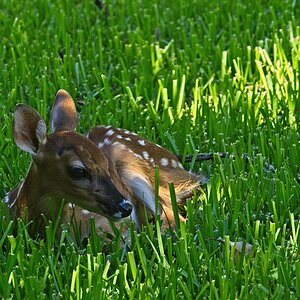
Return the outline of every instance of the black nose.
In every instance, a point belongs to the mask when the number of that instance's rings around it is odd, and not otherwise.
[[[132,206],[129,201],[125,200],[124,200],[118,204],[119,208],[119,209],[122,215],[122,217],[126,217],[130,215],[132,211]]]

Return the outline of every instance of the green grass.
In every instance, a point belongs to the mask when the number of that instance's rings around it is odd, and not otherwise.
[[[28,103],[38,110],[47,120],[55,93],[60,87],[68,90],[75,98],[80,116],[78,131],[85,132],[94,125],[107,124],[132,130],[169,149],[178,154],[227,151],[235,156],[222,160],[217,158],[212,162],[184,164],[186,168],[197,172],[201,170],[211,177],[201,198],[194,197],[187,205],[188,222],[180,225],[176,232],[161,234],[160,230],[150,225],[139,234],[131,227],[131,242],[121,241],[120,234],[109,244],[93,233],[85,243],[73,241],[69,232],[64,230],[60,241],[55,242],[55,224],[50,223],[44,240],[34,239],[28,235],[26,221],[10,221],[0,205],[0,298],[35,299],[54,298],[123,299],[295,299],[300,297],[300,187],[296,180],[300,167],[299,129],[300,125],[300,28],[298,24],[300,7],[296,1],[195,1],[102,1],[49,1],[7,1],[0,2],[0,120],[2,128],[0,135],[0,198],[26,175],[30,157],[19,151],[13,141],[11,130],[12,112],[17,102]],[[254,246],[249,255],[238,254],[230,246],[230,241],[247,241]],[[248,163],[240,156],[247,152],[251,159]],[[265,163],[274,165],[274,170],[266,170]],[[216,242],[220,236],[224,244]]]

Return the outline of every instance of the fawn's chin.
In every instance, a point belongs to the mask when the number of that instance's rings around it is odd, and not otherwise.
[[[112,213],[107,211],[104,207],[98,207],[100,206],[96,207],[88,208],[88,210],[92,212],[103,216],[112,221],[117,222],[115,221],[120,221],[123,217],[121,212],[117,212],[113,214]]]
[[[112,221],[118,221],[123,219],[127,217],[131,214],[132,210],[132,208],[131,204],[127,204],[127,199],[126,201],[124,200],[119,206],[118,208],[122,207],[121,208],[123,209],[111,209],[102,204],[98,205],[96,209],[99,210],[94,212],[100,214]],[[126,204],[126,206],[123,205]]]
[[[123,217],[121,212],[118,212],[112,215],[107,213],[102,212],[101,214],[108,219],[114,222],[117,222],[123,219],[125,217]]]

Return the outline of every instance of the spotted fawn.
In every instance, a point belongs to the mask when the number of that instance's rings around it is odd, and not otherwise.
[[[43,234],[44,230],[45,220],[56,220],[62,206],[61,223],[69,223],[72,218],[84,225],[81,232],[82,238],[89,234],[89,219],[93,216],[97,227],[110,231],[109,220],[117,221],[126,218],[133,219],[138,229],[147,222],[147,218],[153,216],[158,213],[162,221],[162,227],[175,226],[174,218],[169,190],[169,183],[173,182],[175,191],[177,202],[182,203],[198,189],[204,181],[204,175],[196,175],[185,170],[176,156],[167,150],[130,131],[109,126],[99,126],[92,128],[86,136],[79,134],[74,131],[77,124],[77,114],[74,102],[69,94],[63,90],[59,90],[52,109],[50,118],[52,133],[48,135],[46,124],[40,115],[31,107],[23,104],[18,104],[15,109],[13,123],[13,136],[18,147],[31,155],[32,161],[24,181],[6,195],[4,201],[8,206],[12,215],[22,218],[26,209],[28,219],[39,225],[33,230]],[[159,168],[158,208],[155,204],[155,180],[156,168]],[[180,215],[180,219],[185,219]]]

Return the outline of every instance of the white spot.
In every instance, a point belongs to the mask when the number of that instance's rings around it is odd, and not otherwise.
[[[117,135],[116,138],[120,139],[124,139],[123,138],[121,135]]]
[[[138,142],[141,146],[145,146],[146,144],[144,140],[138,140]]]
[[[73,203],[68,203],[68,207],[72,209],[76,207],[75,206]]]
[[[169,164],[169,160],[166,158],[162,158],[160,161],[161,165],[163,166],[167,166]]]
[[[101,148],[105,145],[103,144],[105,143],[101,142],[98,144],[99,148]]]
[[[156,144],[157,147],[162,148],[159,144]]]
[[[172,159],[171,162],[173,167],[176,168],[178,165],[175,159]]]
[[[130,134],[130,131],[129,130],[125,130],[124,133],[126,134]]]
[[[106,134],[108,136],[112,136],[114,133],[115,132],[111,129],[107,131]]]
[[[125,137],[125,140],[128,141],[132,141],[131,138],[127,137]]]
[[[108,145],[112,142],[107,138],[105,138],[104,141],[104,145]]]
[[[155,162],[153,158],[150,158],[150,162],[151,162],[153,167],[155,167]]]
[[[109,129],[113,126],[110,125],[105,126],[106,129]]]
[[[131,135],[137,136],[137,134],[133,132],[130,132]]]
[[[87,211],[89,210],[83,209],[81,211],[82,214],[87,215],[91,212]]]
[[[134,156],[140,159],[142,159],[142,156],[136,153],[134,153]]]
[[[181,163],[179,162],[178,161],[178,165],[180,169],[184,169]]]
[[[144,159],[148,160],[149,158],[149,153],[147,151],[143,151],[143,155]]]

